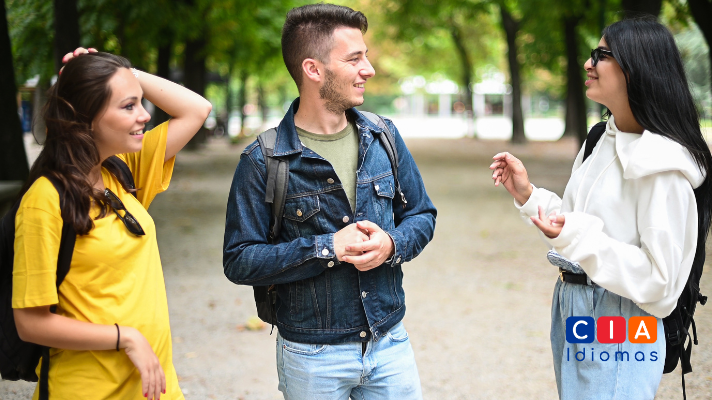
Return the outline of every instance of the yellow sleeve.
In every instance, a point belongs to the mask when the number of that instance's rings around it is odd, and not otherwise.
[[[24,308],[52,305],[58,303],[56,283],[57,263],[63,223],[59,202],[59,196],[55,188],[47,178],[40,177],[23,197],[15,219],[15,229],[12,308]]]
[[[175,156],[164,163],[166,149],[167,137],[167,129],[170,121],[167,121],[144,134],[142,149],[136,153],[118,154],[118,157],[125,161],[133,174],[137,190],[136,194],[137,198],[147,210],[156,195],[164,191],[168,188],[171,179],[175,160]]]

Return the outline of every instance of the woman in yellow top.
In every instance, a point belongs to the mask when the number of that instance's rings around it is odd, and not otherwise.
[[[12,305],[18,332],[22,340],[50,347],[49,390],[52,399],[124,399],[147,398],[183,399],[172,360],[172,349],[165,287],[153,220],[146,211],[154,197],[169,186],[176,154],[198,131],[211,109],[211,104],[200,96],[174,83],[131,68],[130,62],[122,57],[80,48],[64,57],[67,63],[50,92],[45,114],[47,137],[43,150],[31,170],[29,184],[16,216],[16,231]],[[55,286],[57,263],[63,218],[72,223],[77,234],[70,270],[58,290]],[[140,102],[144,97],[172,116],[171,120],[144,134],[143,130],[150,117]],[[115,154],[129,166],[135,181],[135,197],[119,173],[102,162]],[[44,175],[53,175],[65,188],[64,203],[61,208],[58,192]],[[56,315],[50,312],[50,305],[57,305]],[[138,223],[130,224],[127,211]],[[33,398],[39,397],[37,388]]]

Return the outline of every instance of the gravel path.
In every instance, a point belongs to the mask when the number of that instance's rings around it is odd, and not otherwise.
[[[546,248],[534,230],[522,224],[505,189],[492,187],[488,165],[494,153],[507,150],[523,159],[533,183],[562,193],[577,149],[571,140],[514,147],[507,143],[467,139],[447,140],[412,139],[407,142],[417,161],[430,194],[439,211],[435,239],[418,258],[404,267],[408,310],[405,321],[416,354],[425,399],[556,399],[556,391],[548,338],[551,297],[558,271],[545,260]],[[159,232],[159,244],[165,272],[174,342],[174,361],[186,399],[282,399],[277,389],[274,346],[275,335],[266,330],[250,331],[244,325],[255,312],[251,288],[233,285],[223,275],[221,261],[226,198],[243,143],[234,147],[215,140],[201,151],[180,154],[170,189],[156,199],[150,210]],[[700,343],[693,351],[694,373],[686,376],[688,399],[708,399],[712,397],[712,306],[699,308],[696,319]],[[656,399],[682,399],[679,370],[664,377]],[[33,384],[0,382],[0,400],[29,399]],[[712,295],[712,272],[703,276],[703,294]]]

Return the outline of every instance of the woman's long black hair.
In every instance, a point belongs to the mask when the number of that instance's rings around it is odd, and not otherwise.
[[[705,244],[712,218],[712,187],[710,173],[712,166],[712,154],[701,132],[699,115],[689,88],[681,57],[673,37],[669,30],[652,17],[622,20],[606,27],[603,32],[603,37],[626,77],[629,102],[633,115],[638,123],[647,130],[673,140],[687,149],[690,153],[705,177],[703,184],[694,190],[699,220],[697,250],[694,262],[704,261]]]

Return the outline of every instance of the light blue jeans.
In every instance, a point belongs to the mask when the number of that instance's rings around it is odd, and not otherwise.
[[[552,305],[551,341],[557,386],[560,399],[565,400],[574,399],[609,400],[613,399],[628,400],[649,400],[654,398],[662,376],[666,352],[664,328],[661,319],[657,320],[657,342],[648,344],[630,343],[627,329],[625,342],[618,344],[599,343],[597,339],[590,343],[566,343],[566,319],[571,316],[584,316],[593,317],[595,321],[602,316],[622,316],[628,321],[631,316],[651,316],[630,300],[617,295],[593,283],[586,285],[566,283],[557,278]],[[553,256],[550,251],[549,257],[550,263],[575,273],[583,273],[578,264]]]
[[[279,390],[283,393],[285,400],[346,400],[350,398],[354,400],[422,400],[420,380],[411,345],[402,322],[399,322],[384,336],[377,342],[370,340],[363,355],[361,342],[330,345],[297,343],[285,339],[278,333],[276,350],[279,381]]]

